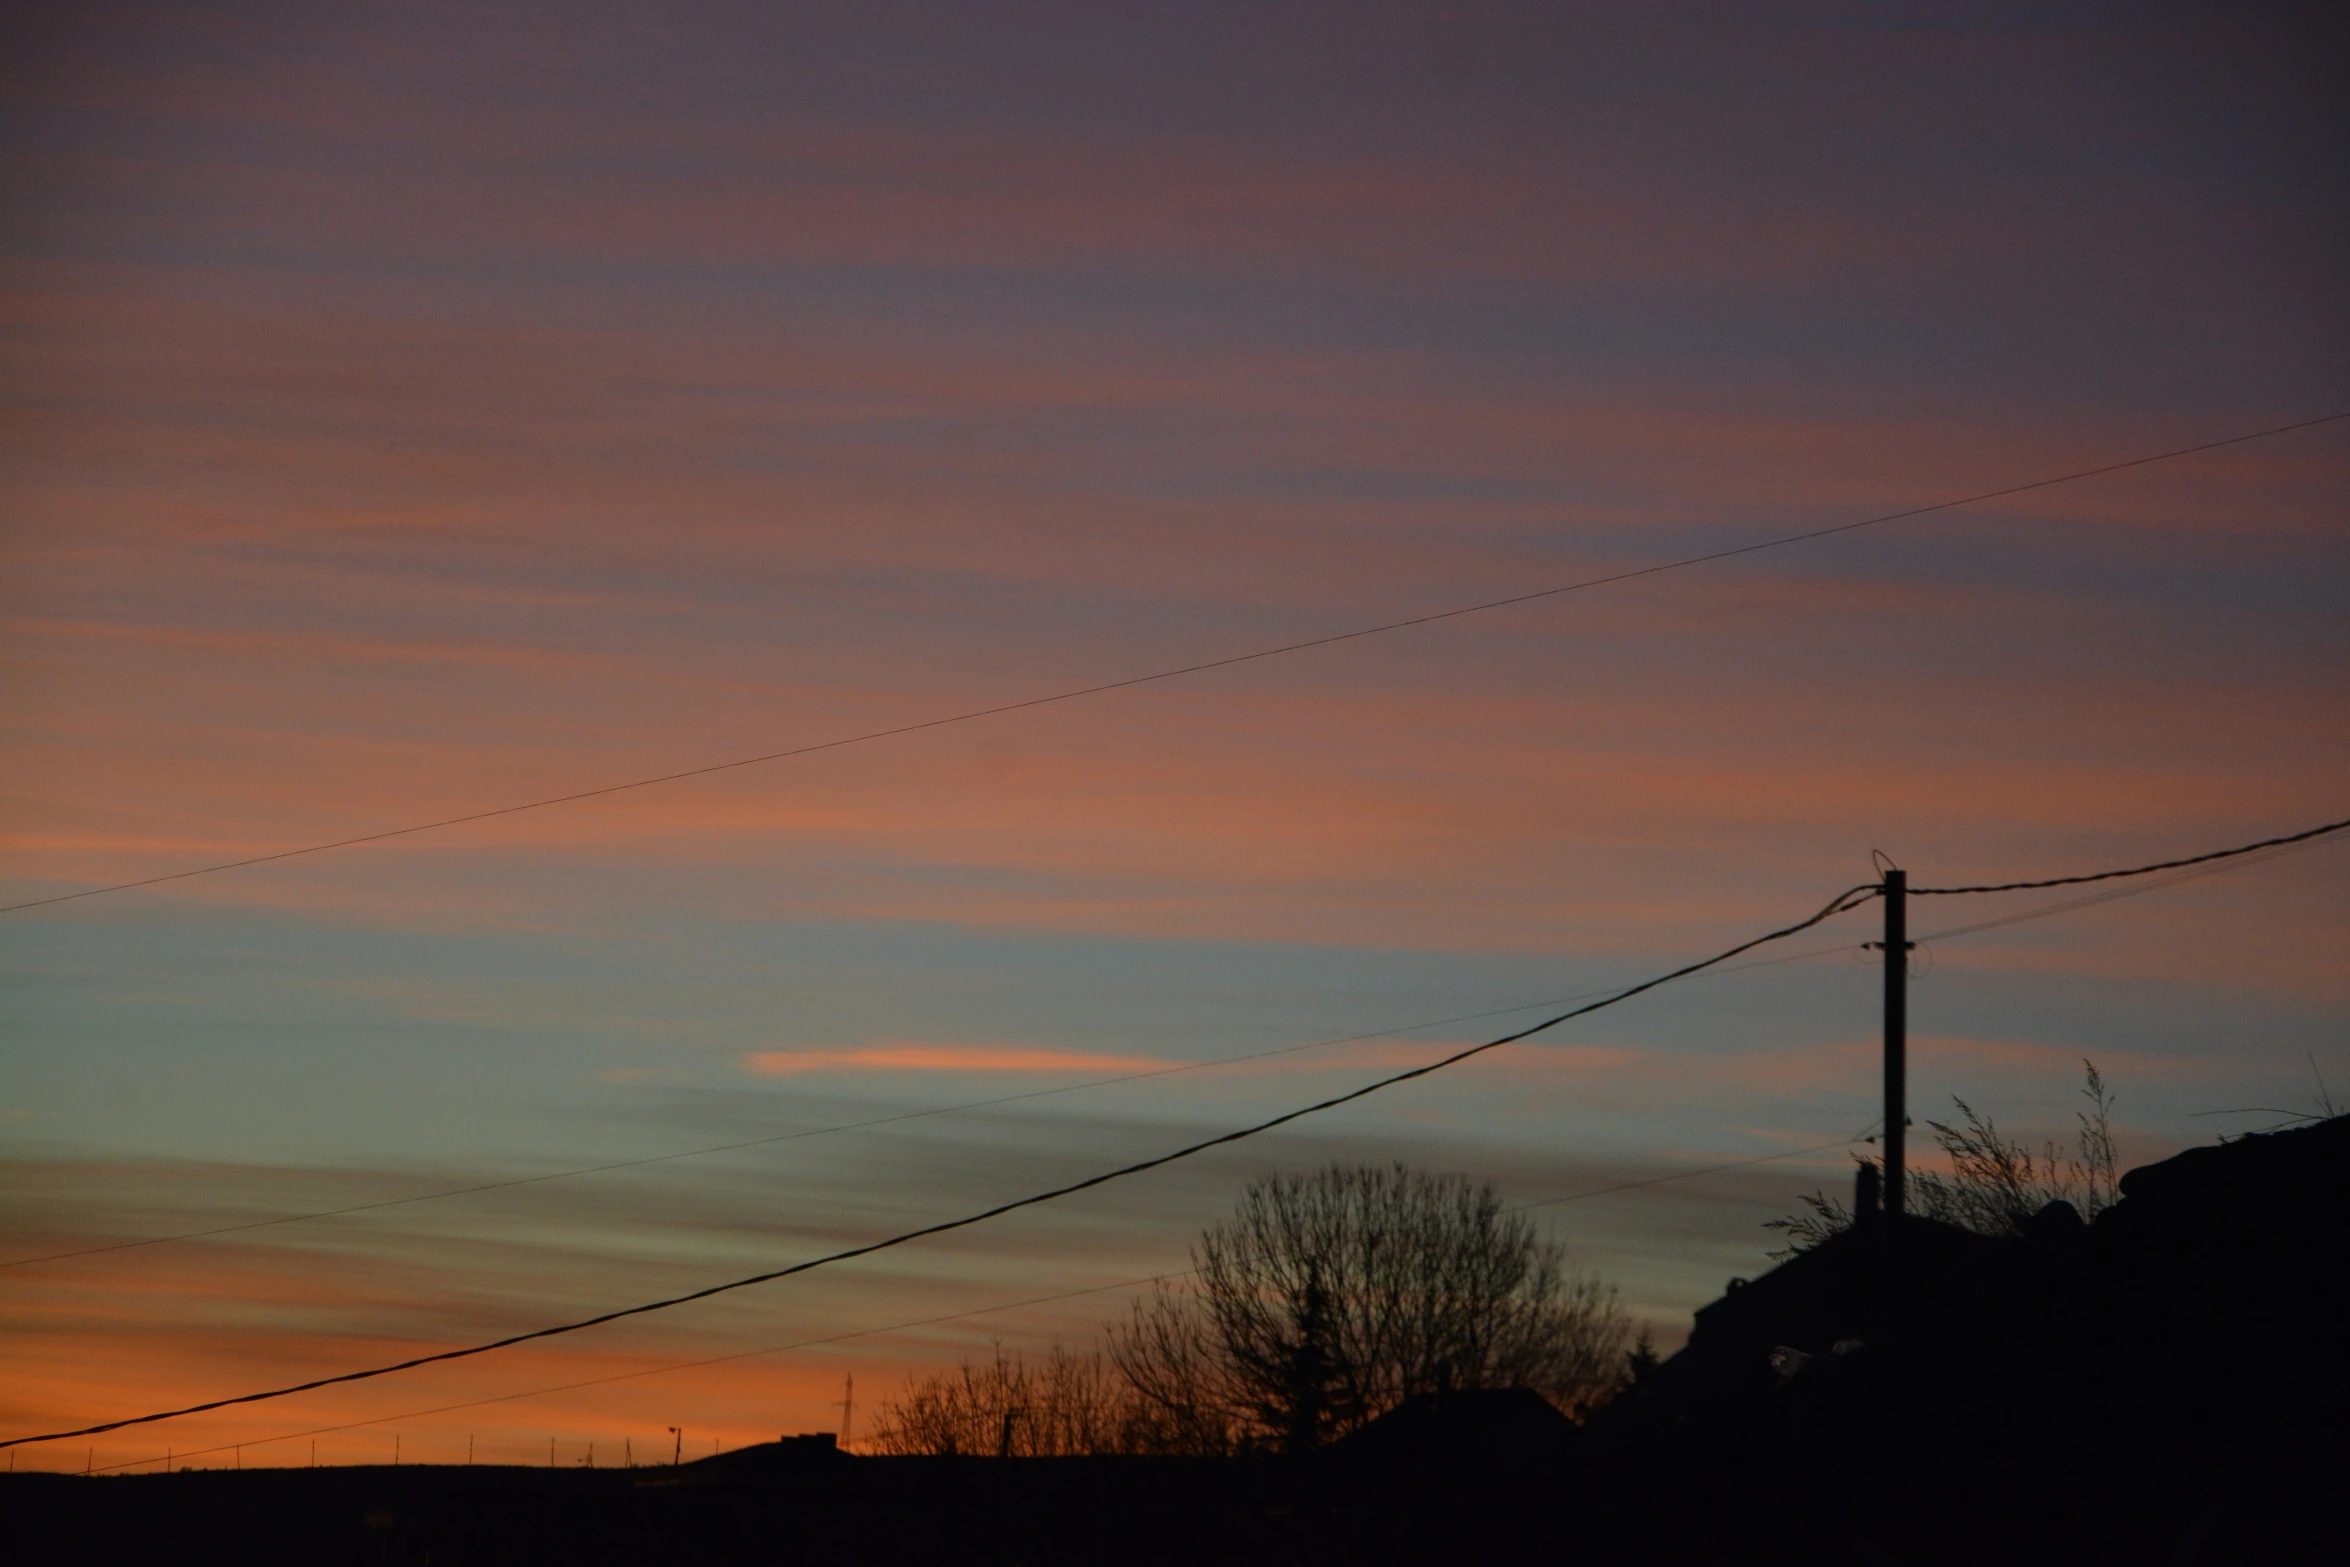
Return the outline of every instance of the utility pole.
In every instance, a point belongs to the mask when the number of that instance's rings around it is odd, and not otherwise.
[[[844,1399],[838,1402],[843,1411],[843,1416],[838,1443],[841,1449],[846,1450],[850,1444],[853,1414],[853,1372],[846,1375],[844,1385]]]
[[[1000,1459],[1012,1457],[1013,1443],[1013,1429],[1016,1420],[1028,1412],[1025,1406],[1012,1405],[1007,1407],[1003,1416],[998,1455]]]
[[[1883,873],[1882,895],[1884,906],[1883,1079],[1883,1198],[1888,1236],[1903,1218],[1905,1193],[1906,1059],[1906,986],[1909,943],[1906,934],[1906,871],[1888,866]]]

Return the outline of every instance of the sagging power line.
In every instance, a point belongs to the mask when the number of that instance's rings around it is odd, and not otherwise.
[[[0,1261],[2,1270],[340,1217],[707,1156],[1016,1103],[1398,1036],[1416,1031],[1578,1002],[1613,993],[1605,988],[1563,998],[1550,998],[1366,1032],[1038,1089],[685,1150],[295,1214]]]
[[[213,1447],[181,1450],[180,1457],[194,1457],[360,1429],[725,1364],[995,1315],[1186,1278],[1193,1270],[1183,1269],[970,1309],[662,1365],[313,1428]],[[1866,1137],[1876,1126],[1873,1122],[1852,1136],[1834,1141],[1593,1188],[1556,1197],[1511,1205],[1510,1212],[1523,1212],[1637,1191],[1700,1177],[1847,1148]],[[145,1467],[158,1461],[151,1457],[97,1466],[90,1472],[108,1473]]]
[[[1613,994],[1616,986],[1583,992],[1278,1047],[980,1099],[714,1145],[336,1207],[0,1261],[1,1270],[244,1233],[697,1158],[1104,1088],[1399,1036],[1423,1030],[1581,1002]],[[1811,959],[1847,950],[1839,947],[1711,970],[1701,977],[1713,977]]]
[[[2317,839],[2350,827],[2348,818],[2290,834],[2236,847],[2138,867],[2046,879],[1987,885],[1931,888],[1915,887],[1908,889],[1912,895],[1925,896],[1980,894],[2045,889],[2122,879],[2205,864]]]
[[[1881,896],[1897,911],[1909,890],[1902,872],[1888,868],[1884,880],[1849,887],[1809,917],[1543,1021],[1337,1095],[1179,1149],[963,1216],[808,1260],[681,1294],[487,1342],[295,1384],[63,1431],[0,1440],[0,1448],[86,1436],[346,1384],[479,1355],[667,1309],[883,1251],[917,1240],[958,1230],[1168,1165],[1423,1077],[1713,967],[1750,950],[1800,933]],[[1937,894],[1956,895],[2135,877],[2254,854],[2262,850],[2311,840],[2350,828],[2350,817],[2294,834],[2175,860],[2040,882],[1932,889]],[[1891,1029],[1895,1014],[1888,1000],[1887,1167],[1893,1170],[1902,1116]],[[1889,918],[1886,952],[1889,977],[1902,968],[1900,926]],[[1898,993],[1898,983],[1889,979],[1888,998]]]
[[[514,804],[0,906],[2,915],[421,834],[1014,713],[1459,618],[1961,508],[2196,455],[2350,419],[2350,409],[1951,499],[1481,602],[910,723]]]
[[[1613,993],[1610,987],[1358,1033],[1084,1081],[726,1143],[312,1211],[0,1261],[1,1270],[225,1236],[589,1176],[1064,1095],[1404,1035],[1426,1029],[1489,1019],[1551,1006],[1571,1005]],[[2023,885],[2042,887],[2111,880],[2185,869],[2155,884],[2112,889],[1982,921],[1920,933],[1914,940],[1921,946],[2044,919],[2089,906],[2140,895],[2307,849],[2341,823],[2216,853],[2129,870]],[[1710,969],[1692,978],[1714,978],[1859,950],[1839,945]],[[2022,890],[2012,886],[1958,889],[1910,889],[1938,893]]]
[[[1178,1149],[976,1212],[794,1264],[677,1295],[482,1343],[286,1386],[58,1432],[0,1440],[0,1448],[95,1434],[364,1380],[483,1354],[663,1310],[887,1250],[920,1239],[948,1233],[1136,1175],[1267,1132],[1294,1121],[1359,1100],[1387,1088],[1433,1074],[1468,1059],[1634,997],[1759,947],[1805,931],[1878,895],[1874,883],[1847,888],[1812,916],[1535,1024],[1334,1096]]]

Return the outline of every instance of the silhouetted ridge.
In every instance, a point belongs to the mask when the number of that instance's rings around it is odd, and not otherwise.
[[[1779,1509],[1807,1497],[1789,1527],[1816,1553],[1887,1551],[1897,1560],[1958,1561],[1969,1549],[1920,1535],[1962,1518],[1969,1538],[2068,1543],[2094,1560],[2292,1560],[2318,1540],[2317,1498],[2333,1491],[2349,1452],[2342,1413],[2350,1392],[2350,1117],[2194,1150],[2127,1174],[2120,1202],[2086,1225],[2069,1205],[2052,1202],[2011,1237],[1989,1238],[1911,1217],[1890,1247],[1880,1224],[1861,1224],[1700,1310],[1689,1345],[1591,1423],[1580,1489],[1622,1531],[1674,1489],[1700,1483],[1727,1508]],[[1743,1535],[1727,1526],[1688,1543],[1726,1551]]]

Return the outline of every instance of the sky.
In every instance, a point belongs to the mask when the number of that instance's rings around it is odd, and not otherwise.
[[[18,903],[892,728],[1823,528],[2350,409],[2350,216],[2339,22],[2294,6],[119,5],[12,5],[0,65],[0,899]],[[2062,876],[2194,854],[2350,816],[2350,422],[1431,625],[375,844],[0,915],[0,1437],[80,1425],[431,1352],[769,1269],[1085,1176],[1348,1089],[1805,916],[1888,854],[1924,886]],[[1253,1141],[930,1242],[532,1348],[15,1455],[26,1466],[421,1461],[581,1462],[836,1427],[960,1356],[1091,1344],[1255,1175],[1389,1158],[1490,1180],[1670,1346],[1728,1279],[1768,1268],[1765,1221],[1844,1181],[1877,1106],[1878,985],[1865,910],[1769,952],[1798,960],[1691,981]],[[2084,1058],[2104,1072],[2131,1164],[2350,1092],[2349,850],[2334,842],[1924,947],[1911,993],[1916,1116],[1966,1101],[2032,1140],[2070,1135]],[[2070,900],[2022,894],[1917,904],[1927,935]],[[374,1204],[391,1206],[154,1245],[120,1244]]]

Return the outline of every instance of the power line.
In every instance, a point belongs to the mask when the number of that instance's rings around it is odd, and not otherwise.
[[[834,1344],[1083,1298],[1188,1277],[1194,1270],[1184,1269],[961,1311],[619,1373],[292,1432],[208,1448],[179,1450],[179,1457],[207,1456],[237,1447],[254,1447],[454,1412]],[[1854,1137],[1832,1142],[1595,1188],[1558,1197],[1513,1205],[1506,1211],[1520,1212],[1612,1195],[1751,1166],[1815,1154],[1849,1146]],[[153,1457],[96,1467],[98,1473],[139,1468],[160,1461]]]
[[[2,1261],[4,1269],[239,1233],[704,1156],[1192,1072],[1399,1035],[1554,1005],[1567,1005],[1613,993],[1599,990],[1269,1049],[966,1102],[717,1145],[336,1208]],[[2342,822],[2258,843],[2145,867],[2049,881],[1966,888],[1909,890],[1949,894],[2018,890],[2103,881],[2202,866],[2151,885],[2110,890],[1970,924],[1919,934],[1918,943],[1951,940],[2146,893],[2298,852],[2350,823]],[[1702,977],[1715,977],[1808,960],[1852,950],[1841,944],[1712,970]]]
[[[2350,817],[2292,834],[2185,858],[2119,870],[2048,879],[1962,887],[1912,887],[1907,890],[1914,895],[1960,895],[2043,889],[2141,876],[2251,854],[2261,850],[2300,843],[2350,828]]]
[[[2151,465],[2350,419],[2347,410],[1952,499],[1514,595],[1016,701],[565,794],[2,906],[1,915],[414,835],[876,741],[1117,691],[1517,605],[1964,507]]]
[[[1172,1151],[974,1213],[798,1263],[674,1296],[500,1339],[292,1385],[54,1433],[0,1440],[0,1448],[88,1435],[353,1382],[478,1355],[666,1309],[886,1250],[912,1241],[957,1230],[1145,1172],[1363,1098],[1394,1085],[1424,1077],[1475,1056],[1631,998],[1761,946],[1796,934],[1879,895],[1877,883],[1848,888],[1807,918],[1509,1034],[1460,1050],[1427,1064],[1390,1075],[1350,1091]]]
[[[858,1329],[782,1344],[642,1369],[293,1432],[205,1449],[180,1450],[182,1456],[204,1456],[238,1447],[254,1447],[497,1404],[816,1347],[1043,1305],[1135,1287],[1182,1274],[1162,1274],[869,1328]],[[93,1472],[138,1468],[157,1460],[152,1458],[99,1466]]]
[[[2258,845],[2217,858],[2218,863],[2186,862],[2198,866],[2153,882],[2109,889],[1978,922],[1921,934],[1914,939],[1920,943],[1954,939],[2163,890],[2306,851],[2322,841],[2314,836],[2300,835],[2264,850]]]
[[[0,1261],[0,1270],[247,1232],[694,1158],[1043,1098],[1404,1035],[1426,1029],[1492,1018],[1549,1006],[1569,1005],[1614,993],[1612,989],[1601,989],[1381,1029],[1051,1087],[716,1145],[321,1210]],[[1847,951],[1841,946],[1712,970],[1699,977],[1715,977]]]
[[[1598,990],[1563,998],[1552,998],[1350,1035],[1040,1089],[716,1145],[304,1213],[286,1215],[164,1236],[148,1237],[68,1251],[0,1261],[0,1270],[338,1217],[758,1147],[1094,1089],[1395,1036],[1423,1029],[1490,1018],[1547,1006],[1565,1005],[1613,992]]]
[[[2206,856],[2184,863],[2203,866],[2153,882],[2102,891],[1963,925],[1919,933],[1913,939],[1919,946],[1960,938],[2151,893],[2307,851],[2319,845],[2316,837],[2298,834],[2269,847],[2255,845],[2216,856],[2220,863],[2204,864]],[[1706,978],[1866,949],[1846,945],[1813,949],[1712,971]],[[1969,892],[1989,889],[1950,889]]]
[[[662,1310],[882,1251],[922,1238],[950,1232],[1163,1166],[1362,1098],[1392,1086],[1432,1074],[1487,1051],[1512,1043],[1717,965],[1754,948],[1800,933],[1882,894],[1882,883],[1864,883],[1845,890],[1808,918],[1524,1028],[1335,1096],[1164,1154],[967,1215],[785,1267],[674,1296],[484,1343],[278,1388],[60,1432],[0,1440],[0,1448],[85,1436],[232,1406],[263,1401],[477,1355]],[[2206,864],[2309,841],[2350,826],[2349,819],[2231,849],[2122,870],[2032,882],[1928,890],[1943,894],[1994,892],[2102,881]]]

